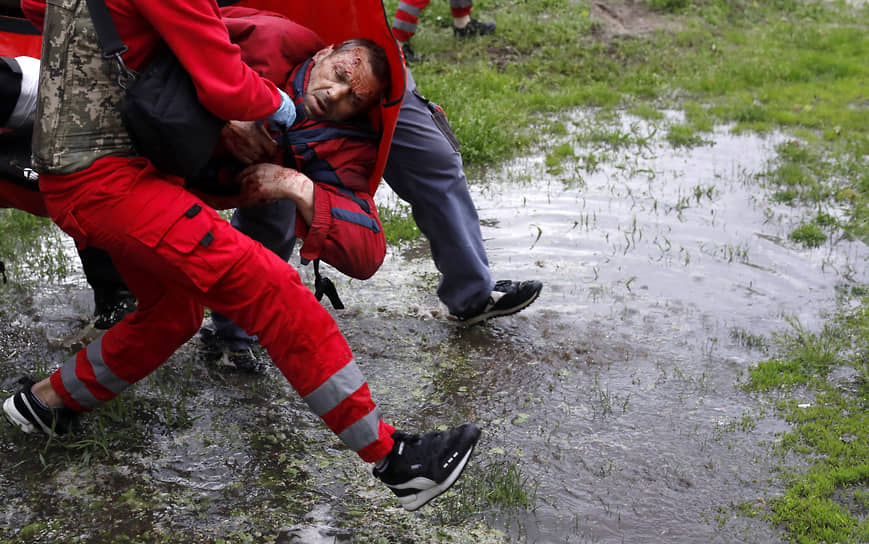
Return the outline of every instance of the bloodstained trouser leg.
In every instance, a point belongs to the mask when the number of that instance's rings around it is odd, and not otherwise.
[[[290,200],[280,200],[270,204],[246,208],[240,208],[235,211],[231,220],[232,225],[273,252],[285,262],[292,256],[296,238],[294,233],[295,213],[295,204]],[[213,311],[211,317],[215,327],[215,332],[230,351],[240,351],[250,347],[256,339],[223,315]]]
[[[144,160],[113,157],[102,159],[85,171],[69,176],[43,176],[41,181],[47,207],[53,219],[81,245],[89,242],[107,250],[142,306],[62,365],[50,378],[52,386],[70,409],[87,410],[107,401],[160,366],[172,352],[198,330],[204,305],[216,309],[258,336],[279,369],[310,407],[343,442],[368,462],[379,460],[391,450],[393,428],[382,421],[369,392],[368,386],[334,320],[301,282],[296,270],[233,227],[193,195],[165,179]]]
[[[437,114],[417,92],[409,69],[406,73],[406,89],[383,177],[398,196],[410,204],[417,225],[430,242],[433,260],[442,275],[437,292],[440,299],[454,315],[484,306],[494,286],[490,273],[476,209],[470,195],[460,153],[448,136],[437,125],[433,116]]]

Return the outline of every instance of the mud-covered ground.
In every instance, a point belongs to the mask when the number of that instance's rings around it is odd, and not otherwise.
[[[673,149],[662,142],[660,127],[628,116],[605,123],[587,111],[564,117],[564,132],[536,153],[470,175],[495,279],[541,279],[545,285],[542,297],[523,313],[467,329],[446,318],[434,294],[438,278],[424,242],[391,249],[382,270],[368,282],[348,281],[331,272],[348,309],[332,312],[350,343],[387,418],[401,428],[421,431],[472,419],[485,430],[474,460],[463,478],[447,495],[416,513],[405,513],[361,463],[321,426],[273,367],[262,377],[227,374],[197,359],[197,340],[190,340],[162,369],[102,409],[84,417],[79,434],[63,441],[21,435],[5,423],[0,426],[0,542],[539,542],[767,543],[781,539],[775,527],[739,515],[739,503],[762,503],[780,492],[776,476],[782,464],[799,467],[799,460],[772,457],[768,449],[785,427],[762,401],[737,387],[747,368],[771,354],[773,334],[797,325],[813,328],[842,300],[845,285],[865,281],[866,247],[836,240],[808,250],[789,240],[792,209],[769,202],[760,176],[784,136],[734,135],[721,126],[704,146]],[[14,392],[18,375],[48,373],[89,337],[90,296],[80,275],[59,284],[23,287],[12,281],[0,290],[0,390]],[[623,136],[580,145],[574,135],[594,129]],[[395,203],[385,186],[378,196],[383,206]],[[676,112],[656,125],[679,120]]]

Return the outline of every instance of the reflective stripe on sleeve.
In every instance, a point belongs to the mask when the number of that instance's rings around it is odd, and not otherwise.
[[[418,24],[411,23],[398,19],[394,19],[393,24],[393,28],[407,32],[413,34],[416,32]]]
[[[397,9],[397,11],[401,11],[418,18],[422,10],[415,6],[408,4],[404,2],[399,2]]]

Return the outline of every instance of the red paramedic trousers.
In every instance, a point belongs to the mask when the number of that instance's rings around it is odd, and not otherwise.
[[[161,173],[144,158],[104,157],[82,172],[63,176],[42,174],[40,188],[50,217],[82,247],[90,245],[107,250],[138,302],[138,308],[89,346],[84,348],[50,377],[52,386],[69,408],[86,411],[110,399],[163,364],[173,352],[198,331],[206,306],[227,316],[251,334],[257,335],[280,371],[326,425],[367,462],[379,460],[391,450],[393,427],[383,422],[349,348],[333,319],[302,283],[293,267],[232,227],[213,210],[181,186],[181,180]]]

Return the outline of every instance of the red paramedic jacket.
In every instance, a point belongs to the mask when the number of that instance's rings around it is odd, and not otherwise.
[[[123,56],[126,65],[138,71],[150,61],[147,55],[155,51],[161,39],[167,42],[180,62],[190,74],[196,88],[199,100],[207,109],[222,119],[252,120],[265,119],[280,106],[280,97],[272,82],[262,83],[262,78],[253,70],[236,61],[240,55],[239,46],[226,42],[226,29],[220,22],[221,13],[213,0],[156,1],[136,0],[113,0],[109,6],[110,11],[126,13],[138,12],[141,17],[124,17],[117,29],[128,50]],[[21,7],[28,19],[39,29],[43,29],[46,0],[22,0]],[[200,63],[200,51],[206,42],[213,56],[208,63]]]

